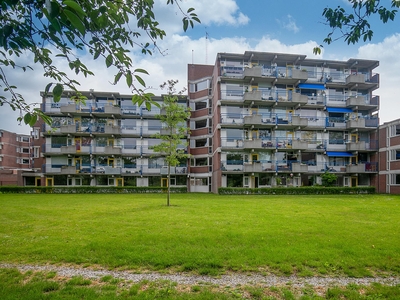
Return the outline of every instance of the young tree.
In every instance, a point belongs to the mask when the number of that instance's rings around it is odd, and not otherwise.
[[[337,175],[326,171],[325,173],[321,175],[322,183],[322,185],[328,187],[332,186],[336,183],[337,179]]]
[[[163,96],[163,102],[161,106],[161,112],[158,117],[163,125],[163,134],[158,133],[153,136],[162,140],[162,142],[154,147],[154,151],[159,153],[164,156],[166,162],[168,167],[167,178],[168,178],[167,197],[167,206],[170,206],[170,187],[171,167],[177,166],[182,159],[188,159],[189,155],[186,150],[187,142],[183,141],[185,135],[189,133],[189,129],[186,125],[186,120],[190,117],[190,113],[187,107],[178,103],[178,101],[184,91],[176,92],[175,85],[179,82],[176,80],[169,80],[168,82],[164,83],[160,86],[163,89],[167,89],[167,94]]]
[[[348,0],[352,5],[352,11],[346,11],[343,7],[339,6],[334,9],[328,7],[324,9],[322,16],[326,19],[326,23],[331,29],[331,31],[323,41],[325,43],[329,45],[334,41],[343,38],[347,44],[356,44],[361,38],[364,42],[373,38],[373,31],[368,20],[374,16],[378,16],[381,22],[386,23],[394,20],[397,12],[396,8],[400,7],[400,0],[391,0],[390,7],[381,5],[379,0]],[[321,53],[322,44],[318,47],[315,47],[313,51],[316,55]],[[334,35],[337,31],[339,31],[339,35],[335,36]]]
[[[33,58],[32,63],[41,65],[43,69],[43,75],[49,78],[50,82],[45,88],[45,92],[52,91],[55,103],[59,101],[64,88],[76,91],[79,82],[67,75],[66,71],[58,68],[54,60],[58,59],[67,60],[70,69],[77,74],[81,73],[86,76],[95,74],[79,59],[79,54],[89,53],[94,60],[101,59],[105,64],[107,68],[115,67],[115,76],[111,81],[115,84],[124,76],[127,85],[135,95],[132,100],[140,106],[144,101],[150,109],[153,94],[145,92],[146,85],[141,76],[148,73],[142,69],[134,68],[133,62],[129,56],[130,50],[137,46],[145,54],[152,54],[153,49],[159,50],[156,43],[158,39],[163,39],[166,35],[165,31],[160,28],[153,11],[154,0],[128,0],[118,1],[96,0],[2,0],[0,4],[0,85],[9,97],[0,96],[0,106],[5,104],[10,106],[13,110],[20,110],[24,116],[18,119],[32,126],[40,116],[49,124],[51,119],[46,117],[42,112],[26,102],[23,96],[16,91],[17,87],[8,81],[7,76],[13,69],[20,68],[25,72],[33,66],[18,65],[18,58],[25,53],[31,53]],[[167,4],[177,5],[183,16],[183,30],[187,30],[189,26],[193,27],[194,21],[200,22],[192,7],[184,13],[179,4],[179,0],[166,0]],[[138,42],[142,35],[147,35],[147,42]],[[77,100],[81,100],[78,94]]]

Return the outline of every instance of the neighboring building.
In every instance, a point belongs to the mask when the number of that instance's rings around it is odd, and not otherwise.
[[[60,102],[54,104],[52,95],[45,97],[42,92],[42,109],[45,114],[52,117],[52,126],[40,122],[35,125],[32,132],[35,140],[37,136],[38,142],[35,147],[41,145],[39,157],[43,157],[35,163],[34,167],[39,168],[43,179],[32,183],[36,185],[42,185],[51,186],[55,185],[70,186],[92,185],[111,186],[167,186],[167,169],[164,165],[164,159],[152,150],[154,145],[159,144],[161,140],[152,137],[155,133],[162,132],[162,124],[155,116],[160,113],[160,109],[155,107],[150,111],[143,106],[133,105],[131,95],[121,95],[117,93],[88,91],[81,94],[89,98],[83,103],[77,103],[71,100],[71,96],[68,91],[63,94]],[[176,186],[187,186],[188,176],[188,166],[186,161],[172,169],[171,185]],[[187,106],[187,98],[178,100],[181,105]],[[153,99],[161,105],[162,95]]]
[[[21,170],[30,170],[33,162],[31,156],[32,152],[31,145],[31,137],[28,135],[15,133],[0,129],[0,185],[24,185],[21,175]]]
[[[219,53],[214,66],[188,65],[189,100],[191,109],[191,121],[190,152],[192,156],[191,178],[201,178],[211,192],[217,192],[219,187],[247,187],[252,188],[276,186],[300,186],[321,183],[320,175],[326,171],[335,172],[339,186],[374,185],[376,181],[378,144],[377,140],[379,97],[372,92],[379,87],[379,75],[372,72],[380,64],[373,60],[351,59],[344,61],[333,61],[321,59],[308,59],[302,55],[247,51],[243,54]]]
[[[393,121],[385,123],[379,127],[379,178],[377,188],[377,192],[382,193],[400,194],[400,119],[398,119]]]

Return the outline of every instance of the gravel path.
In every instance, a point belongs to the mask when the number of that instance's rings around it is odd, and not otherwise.
[[[20,265],[16,264],[0,263],[0,268],[16,268],[22,272],[31,271],[42,271],[47,272],[56,271],[58,276],[67,277],[81,276],[88,279],[99,279],[105,276],[110,275],[115,278],[137,282],[144,280],[154,281],[161,280],[167,280],[181,284],[189,285],[204,284],[214,284],[220,286],[253,285],[257,284],[268,287],[275,286],[280,286],[288,284],[294,287],[314,286],[312,287],[345,286],[352,283],[359,285],[369,285],[372,283],[379,283],[387,285],[395,285],[400,284],[400,277],[385,277],[363,278],[335,277],[304,277],[290,276],[286,277],[270,275],[266,276],[259,274],[235,274],[223,275],[216,277],[208,276],[192,275],[180,273],[173,274],[145,273],[138,274],[127,271],[94,270],[87,268],[78,268],[61,266],[47,265],[43,266],[35,265]]]

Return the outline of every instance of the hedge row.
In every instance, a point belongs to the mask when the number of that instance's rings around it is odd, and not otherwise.
[[[288,187],[266,188],[219,188],[219,194],[236,194],[243,195],[247,194],[251,195],[255,195],[259,194],[264,195],[307,195],[318,194],[322,195],[335,194],[371,194],[375,193],[375,187],[367,186],[369,187],[317,187],[311,186],[313,187]]]
[[[0,189],[0,193],[16,193],[39,194],[49,194],[53,193],[58,194],[105,194],[114,194],[119,193],[123,194],[134,193],[167,193],[167,187],[98,187],[94,186],[64,187],[41,187],[1,186]],[[187,187],[178,187],[180,188],[171,187],[171,193],[187,193]]]

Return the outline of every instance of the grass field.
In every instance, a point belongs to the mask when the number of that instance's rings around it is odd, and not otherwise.
[[[400,274],[400,197],[388,195],[321,196],[223,196],[208,194],[172,194],[171,207],[165,207],[165,194],[125,195],[29,195],[1,194],[0,199],[1,204],[0,225],[0,262],[40,264],[51,263],[66,263],[84,266],[96,266],[134,270],[183,271],[214,275],[229,271],[257,271],[288,275],[295,274],[301,276],[322,275],[373,276],[377,274]]]

